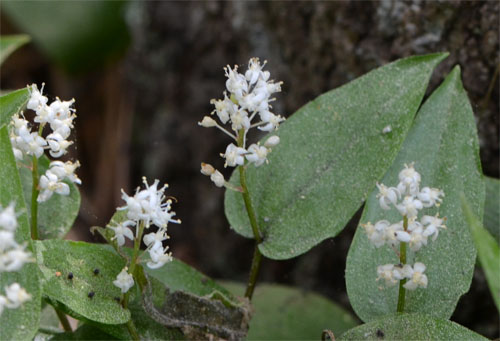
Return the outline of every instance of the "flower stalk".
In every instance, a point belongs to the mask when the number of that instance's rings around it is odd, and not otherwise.
[[[34,240],[38,240],[39,238],[37,218],[38,214],[38,201],[37,201],[39,193],[39,183],[38,164],[38,160],[35,154],[32,158],[32,185],[31,208],[31,238]]]
[[[399,282],[399,291],[398,296],[397,311],[398,313],[402,313],[404,312],[405,300],[406,290],[404,286],[406,283],[407,279],[405,278]],[[406,243],[400,243],[400,263],[403,267],[406,263]],[[407,216],[403,216],[403,228],[405,232],[408,230],[408,220]]]

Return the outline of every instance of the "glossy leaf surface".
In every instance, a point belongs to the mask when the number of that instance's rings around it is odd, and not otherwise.
[[[436,241],[429,239],[428,244],[417,253],[409,252],[407,262],[411,264],[417,261],[424,263],[427,267],[425,273],[428,278],[428,288],[406,292],[405,312],[420,312],[446,319],[450,317],[460,296],[467,292],[471,283],[476,254],[471,235],[461,209],[460,194],[464,191],[473,211],[478,217],[483,215],[484,190],[478,152],[479,148],[475,123],[472,110],[460,79],[460,71],[457,66],[448,76],[441,85],[422,106],[402,148],[394,163],[381,182],[387,186],[396,186],[398,182],[398,175],[405,165],[415,161],[415,168],[421,175],[421,187],[428,186],[442,189],[446,195],[439,209],[435,207],[422,210],[419,216],[439,214],[447,219],[446,223],[447,229],[441,231]],[[391,248],[386,246],[377,249],[369,241],[364,230],[358,227],[347,257],[346,272],[346,282],[348,295],[353,308],[361,319],[366,322],[383,317],[396,311],[398,287],[385,288],[384,283],[376,281],[377,273],[377,266],[387,264],[399,264],[399,258]],[[378,191],[374,190],[368,199],[360,223],[375,222],[384,219],[394,223],[403,219],[394,207],[389,211],[382,210],[376,198]]]
[[[377,181],[392,163],[406,135],[423,96],[433,69],[447,54],[433,54],[402,59],[375,70],[339,88],[323,94],[297,111],[276,131],[282,142],[269,154],[269,164],[256,168],[252,166],[247,170],[249,191],[263,239],[259,247],[264,256],[275,259],[286,259],[300,255],[327,238],[337,235],[364,201]],[[225,212],[231,226],[237,233],[247,237],[253,237],[241,194],[227,189],[225,200]],[[233,183],[239,185],[238,170],[230,178]]]
[[[29,98],[29,93],[27,88],[24,88],[11,92],[0,97],[0,127],[9,123],[13,115],[19,113],[23,108],[26,104]]]

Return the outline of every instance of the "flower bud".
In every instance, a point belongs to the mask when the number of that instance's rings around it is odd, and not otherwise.
[[[205,163],[202,162],[201,165],[201,173],[204,175],[209,176],[211,175],[216,171],[212,165]]]
[[[210,117],[209,116],[205,116],[202,121],[198,123],[199,125],[207,128],[216,126],[216,121]]]
[[[217,187],[223,187],[225,183],[225,180],[223,175],[217,170],[215,170],[215,171],[210,177],[210,178],[214,183]]]
[[[280,140],[280,138],[278,136],[274,135],[275,136],[271,136],[269,139],[268,138],[264,144],[264,146],[270,148],[275,146],[279,144]]]

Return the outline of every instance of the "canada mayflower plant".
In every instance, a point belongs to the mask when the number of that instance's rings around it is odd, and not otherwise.
[[[272,147],[276,146],[280,141],[278,136],[270,136],[263,145],[254,143],[247,147],[246,137],[249,130],[255,128],[267,132],[277,129],[284,118],[271,112],[272,107],[270,103],[276,99],[271,96],[281,90],[282,82],[275,82],[270,79],[270,73],[262,70],[267,62],[261,64],[258,58],[251,58],[248,64],[248,68],[244,74],[239,73],[237,64],[233,69],[229,65],[224,68],[227,79],[223,99],[212,99],[210,103],[216,107],[211,113],[212,116],[216,115],[220,123],[210,116],[205,116],[199,124],[203,127],[209,128],[214,127],[220,130],[232,138],[235,142],[229,144],[224,153],[219,154],[225,159],[224,167],[231,167],[244,166],[248,164],[253,164],[258,167],[267,162],[267,156]],[[201,173],[209,177],[217,187],[222,187],[227,184],[222,174],[210,164],[202,163],[201,168]]]
[[[393,286],[400,283],[400,295],[404,295],[403,289],[414,290],[418,288],[426,288],[428,284],[428,278],[424,273],[427,265],[417,261],[413,266],[406,263],[406,244],[412,252],[418,252],[423,246],[427,245],[429,236],[434,242],[438,236],[440,229],[447,228],[444,224],[445,218],[440,218],[438,214],[434,216],[424,215],[419,219],[419,213],[423,208],[439,207],[445,194],[441,189],[426,187],[420,189],[421,176],[414,168],[413,162],[404,168],[399,174],[399,184],[395,187],[387,187],[383,184],[377,184],[379,191],[377,195],[380,207],[384,210],[389,210],[393,207],[400,213],[403,219],[397,222],[390,222],[386,220],[377,221],[374,225],[370,222],[361,225],[364,229],[370,242],[377,248],[387,245],[393,249],[400,259],[400,263],[380,265],[377,269],[377,281],[383,280],[386,286]],[[398,302],[398,310],[404,308],[404,296]]]

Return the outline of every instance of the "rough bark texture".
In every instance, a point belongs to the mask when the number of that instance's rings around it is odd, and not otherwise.
[[[132,2],[127,12],[127,18],[132,35],[132,43],[124,60],[100,73],[90,74],[70,80],[43,63],[33,64],[38,59],[18,54],[16,68],[2,70],[3,85],[18,87],[37,79],[47,81],[51,93],[78,99],[80,117],[77,122],[79,155],[83,167],[82,171],[84,203],[80,222],[83,230],[92,224],[105,224],[115,207],[121,205],[119,189],[138,186],[142,175],[170,182],[169,193],[180,200],[174,207],[184,224],[170,227],[172,249],[175,255],[214,277],[246,280],[252,252],[252,242],[235,235],[229,228],[223,214],[223,192],[199,173],[200,161],[209,162],[221,170],[223,161],[219,156],[229,141],[217,131],[198,127],[196,122],[212,110],[209,99],[221,97],[225,81],[222,67],[228,64],[245,64],[252,55],[266,59],[273,78],[284,81],[283,91],[273,105],[277,113],[287,116],[318,95],[347,82],[381,65],[404,56],[449,50],[450,55],[438,68],[432,79],[429,93],[434,90],[455,64],[461,65],[463,81],[476,114],[484,173],[491,176],[499,177],[499,82],[493,78],[499,64],[499,3],[495,1],[383,1],[374,2],[349,1],[335,2]],[[359,215],[339,237],[326,241],[301,257],[285,262],[265,261],[259,280],[292,284],[317,291],[348,307],[344,281],[345,258]],[[477,270],[471,292],[461,300],[453,319],[488,337],[498,337],[498,315],[492,302],[481,270]],[[27,74],[17,75],[17,70],[31,69],[37,77]]]

